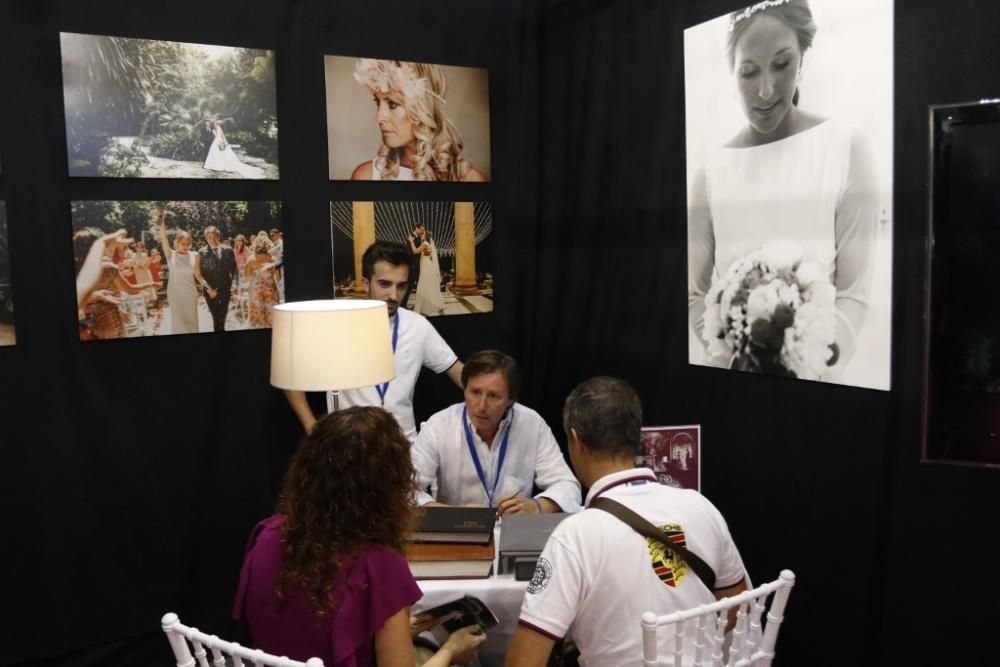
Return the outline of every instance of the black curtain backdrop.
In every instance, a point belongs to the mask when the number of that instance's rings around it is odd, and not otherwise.
[[[19,345],[0,349],[4,380],[0,384],[0,490],[12,514],[6,530],[0,664],[113,665],[173,665],[158,619],[169,610],[207,631],[231,633],[227,622],[247,536],[254,523],[272,511],[282,474],[302,432],[280,392],[269,386],[270,331],[255,331],[78,343],[69,203],[72,199],[279,200],[283,203],[287,299],[331,298],[330,200],[481,200],[494,202],[494,251],[505,267],[494,315],[441,318],[434,323],[461,357],[486,346],[519,352],[519,323],[530,320],[531,242],[522,242],[518,229],[534,230],[532,201],[537,184],[536,21],[516,2],[445,0],[369,3],[290,0],[137,2],[85,0],[26,0],[0,2],[0,60],[4,102],[0,107],[0,193],[7,202]],[[68,179],[67,175],[59,31],[275,49],[281,178],[275,182],[96,179]],[[490,69],[494,182],[487,184],[350,183],[328,181],[323,55],[388,57]],[[418,420],[462,398],[448,379],[430,374],[419,381]]]
[[[10,0],[0,4],[0,82],[6,95],[0,109],[0,197],[6,201],[19,345],[0,349],[0,501],[11,510],[4,540],[0,665],[172,665],[158,619],[168,610],[209,631],[230,632],[227,618],[247,533],[269,511],[300,430],[281,394],[267,385],[270,334],[262,331],[78,344],[74,308],[69,203],[72,199],[258,199],[283,201],[288,299],[327,298],[331,291],[328,203],[335,199],[493,200],[498,293],[494,314],[433,320],[460,356],[494,345],[515,354],[525,367],[524,401],[541,411],[559,434],[561,400],[580,379],[610,373],[634,383],[643,398],[647,424],[703,424],[703,490],[724,513],[755,581],[770,579],[786,566],[798,574],[780,641],[778,664],[987,664],[993,582],[1000,488],[996,471],[919,463],[927,163],[927,104],[1000,96],[1000,49],[991,30],[1000,20],[1000,5],[970,0],[896,0],[895,228],[893,391],[881,392],[688,367],[682,30],[741,5],[719,0],[390,0],[379,4],[299,0],[133,2],[86,0]],[[274,182],[67,179],[58,32],[67,31],[276,49],[281,180]],[[323,54],[389,57],[490,68],[493,181],[488,185],[328,182]],[[424,373],[417,388],[417,419],[461,398],[447,380]]]
[[[543,415],[557,416],[561,399],[581,377],[604,373],[623,376],[640,390],[647,424],[703,424],[703,491],[723,511],[755,582],[773,579],[782,567],[798,574],[778,646],[778,665],[872,664],[877,665],[986,664],[993,620],[988,601],[1000,590],[991,573],[1000,534],[992,513],[1000,500],[1000,471],[919,463],[927,203],[928,105],[1000,96],[1000,47],[989,29],[1000,19],[1000,5],[972,1],[896,0],[894,147],[895,193],[893,391],[883,392],[735,373],[687,365],[686,238],[683,30],[746,5],[734,1],[548,0],[541,16],[541,164],[539,197],[537,307],[531,322],[529,384],[537,390]]]

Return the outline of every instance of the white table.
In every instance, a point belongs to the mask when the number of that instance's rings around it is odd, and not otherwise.
[[[488,631],[486,641],[479,650],[479,661],[483,667],[502,667],[505,653],[515,631],[523,597],[528,581],[516,581],[513,574],[495,575],[485,579],[421,580],[417,582],[424,594],[420,601],[413,606],[413,613],[451,601],[466,595],[476,597],[486,604],[498,618],[499,624]],[[496,551],[494,562],[494,573],[498,572],[500,526],[498,521],[494,534]]]

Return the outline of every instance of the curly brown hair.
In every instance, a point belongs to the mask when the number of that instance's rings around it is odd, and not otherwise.
[[[383,409],[375,407],[353,407],[324,416],[302,442],[291,461],[278,502],[278,512],[286,516],[282,529],[284,564],[274,589],[278,602],[284,604],[288,588],[302,588],[315,614],[322,619],[332,611],[329,596],[339,568],[365,547],[386,546],[402,552],[415,520],[415,510],[412,501],[417,485],[409,444],[394,417]]]

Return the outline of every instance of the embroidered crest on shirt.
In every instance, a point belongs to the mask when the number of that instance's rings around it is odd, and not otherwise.
[[[540,557],[537,562],[535,571],[526,589],[528,593],[535,594],[539,593],[545,590],[551,581],[552,573],[552,566],[550,561],[543,557]]]
[[[688,567],[685,561],[669,550],[660,542],[651,538],[645,538],[652,562],[653,571],[656,575],[666,586],[677,587],[686,575]],[[682,527],[678,524],[669,524],[659,527],[672,542],[683,547],[687,546]]]

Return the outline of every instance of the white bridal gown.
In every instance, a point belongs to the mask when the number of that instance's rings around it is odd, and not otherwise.
[[[420,314],[429,315],[437,315],[443,312],[445,304],[440,288],[440,272],[438,256],[435,244],[431,240],[428,244],[431,250],[431,255],[420,254],[420,272],[418,280],[414,310]]]
[[[844,299],[866,303],[872,269],[871,262],[855,261],[871,252],[877,223],[877,206],[871,206],[869,194],[876,184],[856,181],[866,170],[851,164],[853,135],[851,128],[831,118],[811,128],[790,137],[763,145],[743,148],[721,147],[708,152],[706,159],[704,191],[696,187],[690,196],[690,216],[707,217],[710,224],[695,226],[698,231],[689,237],[689,255],[714,257],[711,281],[725,275],[730,265],[768,242],[780,240],[794,241],[802,248],[804,261],[815,262],[836,286],[838,306]],[[704,276],[690,275],[689,312],[700,315],[702,301],[710,286]],[[838,263],[838,254],[848,249],[852,261]],[[701,319],[692,322],[700,338]],[[838,307],[838,319],[846,321]]]
[[[259,179],[263,177],[261,172],[258,168],[242,163],[232,149],[228,142],[222,142],[217,139],[213,141],[203,166],[208,170],[239,173],[243,178]],[[220,144],[224,145],[224,148],[220,148]]]

